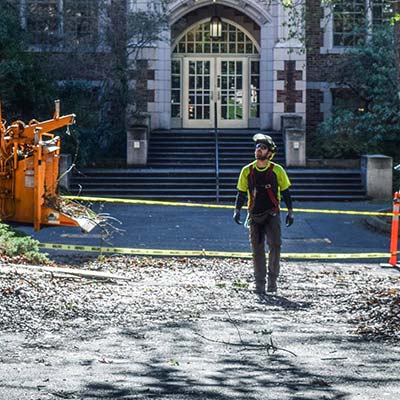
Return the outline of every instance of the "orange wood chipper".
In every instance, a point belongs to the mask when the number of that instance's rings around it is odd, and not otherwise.
[[[53,118],[42,122],[33,119],[27,124],[19,120],[12,122],[8,127],[2,118],[1,103],[0,107],[0,219],[6,221],[33,224],[36,231],[40,230],[42,225],[81,226],[83,230],[89,231],[96,225],[94,212],[81,205],[64,199],[57,194],[60,156],[60,137],[50,133],[59,128],[73,124],[75,119],[75,114],[59,116],[60,104],[56,99]]]

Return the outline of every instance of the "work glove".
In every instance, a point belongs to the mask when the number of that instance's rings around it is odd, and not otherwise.
[[[286,226],[289,227],[294,223],[294,220],[293,211],[290,210],[287,215],[286,218]]]
[[[240,225],[243,223],[240,220],[240,210],[236,209],[235,210],[233,216],[234,221],[238,224]]]

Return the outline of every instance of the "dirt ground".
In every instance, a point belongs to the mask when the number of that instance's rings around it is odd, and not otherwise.
[[[101,399],[303,399],[391,399],[400,399],[400,273],[394,269],[382,269],[376,264],[301,262],[283,262],[278,295],[260,298],[253,291],[251,261],[223,259],[110,257],[91,261],[77,260],[75,265],[64,266],[117,275],[126,279],[78,278],[65,273],[36,271],[23,272],[7,263],[0,264],[0,400]]]

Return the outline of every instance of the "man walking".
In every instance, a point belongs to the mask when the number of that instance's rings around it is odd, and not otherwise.
[[[292,203],[289,188],[291,184],[283,167],[270,161],[276,152],[276,147],[271,137],[262,133],[258,133],[252,137],[256,145],[254,161],[242,168],[237,185],[237,194],[233,218],[236,223],[241,224],[240,217],[240,211],[247,199],[248,211],[246,223],[249,227],[254,269],[254,274],[257,294],[261,295],[265,293],[267,271],[265,249],[265,239],[269,247],[268,268],[268,279],[267,292],[273,293],[277,291],[277,280],[280,270],[281,233],[280,210],[280,200],[282,196],[288,209],[286,220],[286,226],[291,226],[294,221]]]

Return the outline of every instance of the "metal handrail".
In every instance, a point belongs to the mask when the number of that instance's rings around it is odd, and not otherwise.
[[[217,102],[214,102],[214,126],[215,146],[215,167],[216,187],[216,202],[219,203],[219,185],[220,187],[219,180],[219,142],[218,127]]]

